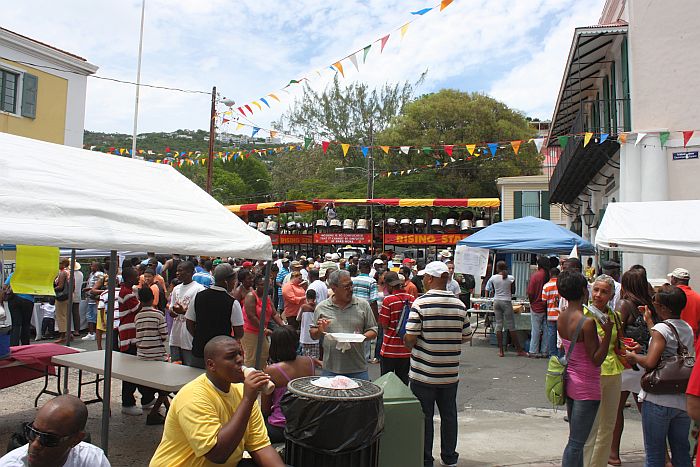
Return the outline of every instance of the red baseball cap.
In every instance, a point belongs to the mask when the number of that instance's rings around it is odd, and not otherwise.
[[[248,267],[252,267],[253,265],[253,263],[249,261],[245,261],[242,263],[242,267],[246,268]]]

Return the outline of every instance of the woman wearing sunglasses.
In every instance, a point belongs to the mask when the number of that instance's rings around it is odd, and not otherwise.
[[[10,452],[0,459],[0,466],[7,467],[18,467],[22,466],[39,467],[109,467],[110,464],[100,447],[81,441],[85,438],[85,429],[88,413],[85,404],[75,396],[69,395],[61,395],[47,402],[37,413],[34,422],[24,425],[24,435],[29,443]]]

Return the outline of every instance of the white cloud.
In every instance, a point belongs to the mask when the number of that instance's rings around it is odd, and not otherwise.
[[[279,2],[274,0],[234,1],[146,0],[146,12],[142,82],[209,92],[214,84],[221,94],[243,104],[281,88],[291,79],[316,76],[313,70],[319,69],[324,77],[313,82],[320,88],[334,76],[327,66],[349,53],[361,48],[404,23],[414,19],[402,41],[398,31],[393,32],[382,55],[374,42],[365,66],[359,53],[360,73],[356,71],[349,60],[343,62],[347,80],[361,80],[377,86],[387,82],[415,81],[424,69],[431,69],[420,93],[434,91],[448,83],[459,82],[462,90],[488,92],[511,106],[538,117],[550,116],[574,27],[596,22],[604,0],[455,0],[444,12],[434,10],[419,18],[408,13],[426,7],[425,0],[344,0]],[[81,55],[100,67],[98,74],[128,80],[135,80],[141,0],[70,1],[26,0],[3,12],[3,27]],[[208,127],[210,99],[205,94],[186,94],[143,88],[140,101],[139,132]],[[131,132],[133,120],[134,87],[92,79],[88,85],[86,129]],[[252,117],[256,124],[264,128],[279,117],[299,92],[298,86],[288,94],[278,91],[284,105],[269,100],[273,107]],[[542,42],[543,31],[549,31]]]

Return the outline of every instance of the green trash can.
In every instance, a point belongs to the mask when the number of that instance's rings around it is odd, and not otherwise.
[[[389,372],[373,382],[383,389],[384,421],[384,430],[379,448],[379,467],[385,467],[421,467],[423,463],[424,425],[424,417],[420,403],[411,391],[393,372]]]

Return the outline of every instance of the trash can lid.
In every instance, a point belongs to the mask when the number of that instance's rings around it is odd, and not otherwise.
[[[399,400],[417,400],[412,391],[393,372],[389,372],[374,381],[375,384],[383,389],[384,393],[383,398],[384,402]]]
[[[287,388],[290,393],[319,400],[356,401],[367,400],[381,398],[383,393],[383,389],[371,382],[353,378],[352,380],[359,384],[359,388],[349,389],[329,389],[316,386],[310,383],[319,378],[316,376],[298,378],[291,381],[287,384]]]

